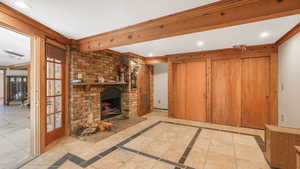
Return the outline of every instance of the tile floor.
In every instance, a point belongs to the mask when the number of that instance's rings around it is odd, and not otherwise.
[[[30,121],[28,118],[30,112],[28,108],[17,106],[8,106],[0,105],[0,169],[9,169],[13,168],[18,164],[29,158],[30,154]]]
[[[218,125],[191,121],[169,118],[163,112],[154,112],[146,116],[147,120],[96,143],[86,142],[70,137],[66,137],[50,150],[29,163],[21,169],[79,169],[83,168],[92,169],[178,169],[182,168],[191,169],[270,169],[263,155],[263,138],[264,132],[261,130],[257,130]]]

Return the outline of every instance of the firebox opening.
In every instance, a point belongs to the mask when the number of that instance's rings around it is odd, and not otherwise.
[[[114,117],[115,116],[120,115],[122,111],[121,102],[121,92],[118,88],[110,87],[111,88],[106,88],[101,94],[101,118],[102,120]]]

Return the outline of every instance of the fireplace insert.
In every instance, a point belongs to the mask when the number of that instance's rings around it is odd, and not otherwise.
[[[101,120],[107,119],[121,114],[122,110],[121,103],[121,94],[122,94],[120,89],[113,87],[108,87],[101,92]]]

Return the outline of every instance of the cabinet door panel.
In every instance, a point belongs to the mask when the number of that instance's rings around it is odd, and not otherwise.
[[[242,119],[242,123],[244,127],[257,128],[264,128],[264,125],[269,122],[270,104],[269,105],[270,89],[270,61],[269,57],[263,57],[261,58],[250,58],[242,60],[242,100],[243,104]]]
[[[204,61],[201,61],[197,62],[190,62],[186,64],[186,95],[186,119],[200,121],[206,121],[206,103],[207,105],[206,98],[206,62]]]
[[[240,121],[241,107],[241,72],[240,68],[241,64],[239,59],[231,59],[229,60],[216,60],[212,62],[212,86],[211,90],[212,94],[212,119],[213,123],[221,124],[226,125],[231,125],[235,126],[239,125]]]
[[[174,117],[181,118],[185,118],[186,106],[186,64],[182,63],[180,64],[176,64],[175,68],[174,77],[174,86],[175,90],[174,97],[175,95],[174,102]]]

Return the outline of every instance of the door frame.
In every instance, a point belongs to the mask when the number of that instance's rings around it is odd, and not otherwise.
[[[40,86],[39,81],[40,77],[39,72],[40,68],[38,62],[39,64],[39,55],[37,54],[40,49],[37,49],[35,45],[36,43],[36,38],[33,34],[29,34],[25,32],[20,31],[14,27],[6,25],[0,22],[0,27],[1,27],[20,34],[30,38],[30,49],[31,53],[30,64],[30,68],[28,71],[28,76],[30,77],[30,81],[29,82],[31,87],[29,92],[28,93],[30,96],[30,116],[31,120],[30,125],[30,140],[31,144],[30,145],[30,150],[32,158],[33,158],[41,153],[41,142],[39,126],[40,122],[39,99]]]
[[[45,69],[43,71],[41,76],[43,77],[43,83],[45,83],[45,90],[42,91],[45,102],[43,103],[45,107],[45,110],[43,110],[45,115],[45,142],[45,146],[47,146],[56,140],[60,138],[69,134],[70,133],[66,132],[66,127],[70,127],[66,121],[67,117],[66,119],[68,109],[68,105],[69,95],[68,96],[69,86],[68,81],[70,81],[65,78],[68,78],[67,74],[69,74],[69,63],[67,59],[66,58],[68,57],[67,52],[68,54],[67,47],[65,46],[60,44],[56,44],[58,43],[51,40],[47,39],[45,45],[51,45],[61,49],[65,51],[64,61],[61,61],[61,63],[57,63],[61,65],[61,77],[60,79],[62,84],[61,85],[61,91],[62,93],[60,94],[61,100],[62,125],[59,129],[55,129],[50,133],[47,132],[47,100],[49,96],[47,96],[47,80],[49,80],[49,78],[47,78],[47,62],[51,62],[47,60],[47,55],[45,55],[44,59],[42,59],[43,63],[40,65],[44,65]],[[52,61],[50,61],[53,63],[58,64]],[[55,100],[54,103],[55,105]]]
[[[21,16],[14,10],[12,15],[16,15],[22,19],[17,19],[0,11],[0,16],[5,14],[4,19],[0,17],[0,27],[7,29],[26,36],[30,38],[30,45],[31,55],[29,75],[30,77],[30,91],[27,92],[30,93],[30,98],[31,132],[31,151],[32,157],[36,157],[47,150],[46,139],[45,130],[46,132],[46,115],[45,117],[46,109],[46,103],[44,98],[46,90],[46,85],[44,81],[45,77],[42,72],[45,72],[45,46],[47,39],[47,33],[43,32],[30,24],[31,20],[27,22],[26,16]],[[55,45],[62,46],[66,46],[66,63],[65,70],[66,74],[65,81],[65,90],[66,90],[64,99],[68,106],[69,101],[69,74],[70,54],[69,50],[70,50],[69,44],[61,45],[63,44],[53,40],[49,40]],[[70,128],[69,107],[65,105],[65,136],[70,134]],[[25,18],[26,21],[21,21]],[[17,14],[13,13],[16,12]]]

